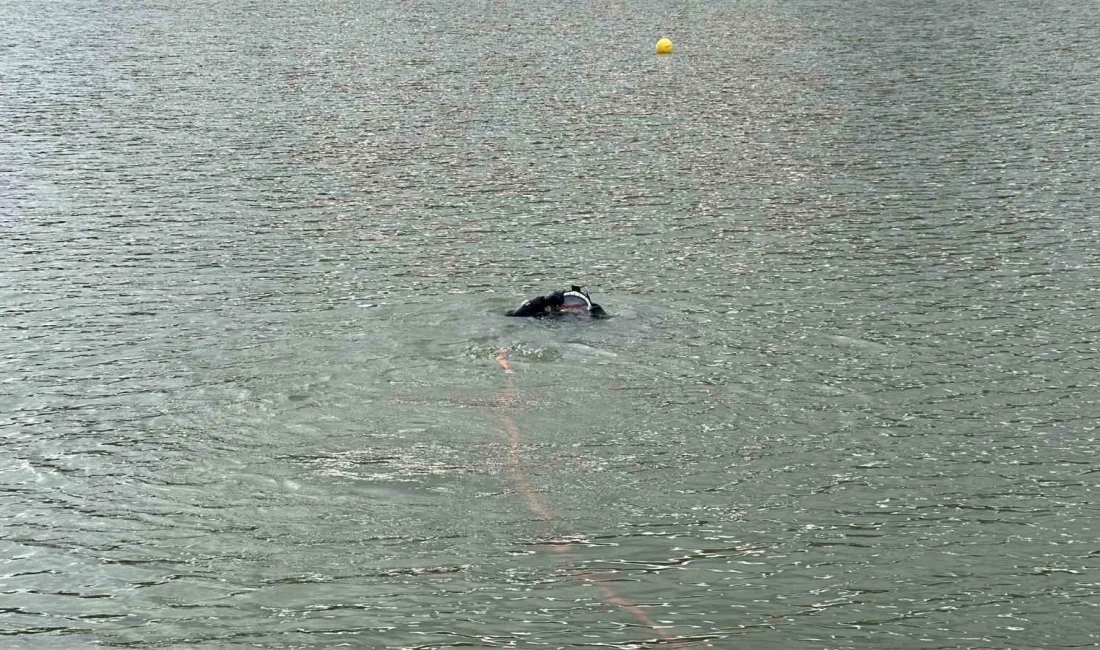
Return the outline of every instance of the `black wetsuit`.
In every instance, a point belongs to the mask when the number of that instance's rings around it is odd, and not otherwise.
[[[535,297],[527,300],[516,308],[506,312],[506,316],[517,317],[552,318],[566,316],[578,316],[596,318],[603,318],[608,315],[601,306],[589,300],[589,305],[586,311],[562,310],[567,293],[583,293],[587,299],[588,294],[582,291],[580,287],[574,286],[568,291],[556,291],[544,296]]]

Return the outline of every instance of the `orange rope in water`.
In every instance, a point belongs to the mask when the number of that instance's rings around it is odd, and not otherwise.
[[[517,492],[524,497],[530,511],[546,524],[554,518],[542,503],[536,491],[531,488],[520,464],[519,431],[514,418],[507,410],[503,410],[501,416],[508,435],[508,467]],[[622,609],[632,614],[639,623],[655,632],[660,640],[674,648],[683,647],[660,626],[656,624],[644,610],[628,598],[617,593],[608,583],[589,573],[572,568],[573,579],[579,583],[592,584],[600,591],[603,601],[609,605]],[[515,405],[517,396],[515,373],[508,360],[509,348],[503,348],[496,354],[496,361],[503,370],[507,381],[506,386],[501,398],[501,405],[507,407]],[[567,543],[557,541],[552,543],[552,548],[563,557],[570,558],[570,549]]]

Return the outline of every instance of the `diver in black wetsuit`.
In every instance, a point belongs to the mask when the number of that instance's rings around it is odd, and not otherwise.
[[[565,316],[576,316],[595,319],[607,317],[607,314],[601,306],[591,301],[589,294],[580,287],[575,285],[567,291],[556,291],[547,295],[528,299],[516,308],[506,312],[506,316],[517,317],[554,318]]]

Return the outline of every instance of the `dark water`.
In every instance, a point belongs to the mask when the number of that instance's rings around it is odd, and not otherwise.
[[[8,648],[144,647],[387,648],[1077,648],[1100,644],[1097,433],[1100,359],[1100,19],[1095,2],[655,2],[563,3],[54,1],[0,0],[0,646]],[[524,297],[581,282],[617,317],[594,325],[522,323],[499,315]],[[510,348],[516,395],[493,357]],[[661,35],[678,46],[671,58],[652,55]]]

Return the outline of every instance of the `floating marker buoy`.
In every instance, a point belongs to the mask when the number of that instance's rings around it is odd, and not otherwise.
[[[673,44],[670,39],[666,38],[661,38],[656,45],[656,54],[671,54],[673,51]]]

